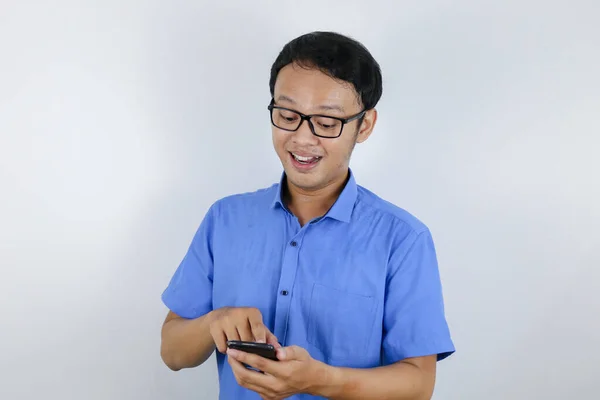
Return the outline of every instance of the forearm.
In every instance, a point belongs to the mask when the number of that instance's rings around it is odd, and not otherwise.
[[[161,356],[166,365],[171,369],[176,371],[186,368],[192,368],[200,365],[207,360],[215,349],[215,345],[212,337],[210,333],[210,325],[211,321],[214,316],[214,312],[211,312],[199,318],[191,320],[179,318],[170,320],[164,324],[162,331]]]
[[[435,379],[433,375],[425,372],[417,366],[406,362],[401,362],[387,366],[368,369],[356,369],[325,366],[325,373],[321,374],[322,380],[314,394],[334,400],[352,400],[357,399],[366,400],[370,399],[419,400],[427,400],[431,398]]]

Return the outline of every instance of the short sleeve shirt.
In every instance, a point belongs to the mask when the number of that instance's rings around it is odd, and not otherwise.
[[[220,199],[211,206],[193,238],[190,247],[162,296],[163,304],[183,318],[196,318],[221,307],[256,307],[261,311],[265,325],[276,335],[283,346],[296,345],[307,349],[313,358],[334,366],[368,368],[394,363],[406,358],[434,355],[441,361],[455,351],[445,316],[441,281],[434,244],[430,230],[418,219],[404,210],[384,200],[358,184],[351,170],[349,178],[339,198],[325,215],[301,226],[297,218],[285,207],[281,194],[285,173],[279,183],[250,193],[237,194]],[[257,394],[238,385],[224,354],[217,353],[221,399],[260,399]],[[308,395],[297,395],[293,399],[316,398]]]

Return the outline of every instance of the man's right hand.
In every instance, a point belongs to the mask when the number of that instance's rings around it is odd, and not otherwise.
[[[247,307],[224,307],[214,311],[214,315],[210,324],[210,333],[219,352],[225,353],[227,349],[227,340],[233,340],[250,341],[273,344],[276,347],[281,347],[276,338],[263,323],[262,315],[258,309]]]

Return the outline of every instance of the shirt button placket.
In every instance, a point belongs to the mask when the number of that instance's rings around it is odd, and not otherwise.
[[[300,248],[300,244],[296,238],[288,243],[290,244],[286,248],[284,255],[279,288],[279,294],[277,301],[275,328],[275,334],[280,340],[282,344],[284,344],[287,331],[287,325],[291,301],[291,291],[294,285],[294,279],[296,274],[298,259],[298,253]]]

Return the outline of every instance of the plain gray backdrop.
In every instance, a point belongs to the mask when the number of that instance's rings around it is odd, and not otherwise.
[[[431,228],[437,245],[448,317],[458,353],[439,365],[435,400],[476,400],[587,399],[597,397],[597,361],[600,357],[600,233],[600,121],[600,6],[598,1],[335,1],[81,1],[0,0],[0,298],[2,323],[0,333],[0,399],[78,399],[101,400],[216,399],[218,391],[214,358],[199,368],[173,373],[159,358],[160,329],[166,310],[159,299],[209,205],[221,196],[265,187],[278,180],[282,169],[272,148],[267,107],[269,68],[284,43],[311,30],[333,30],[353,36],[369,48],[383,69],[384,93],[378,108],[379,120],[371,139],[356,148],[351,165],[359,183],[419,217]]]

